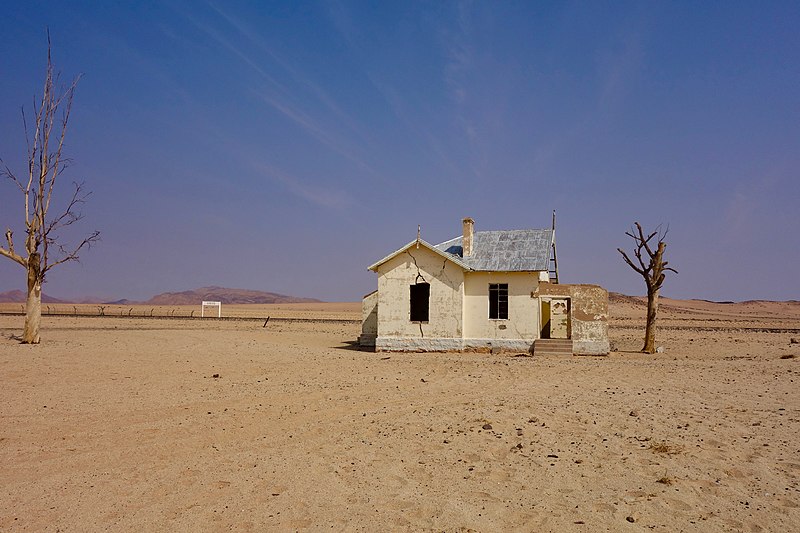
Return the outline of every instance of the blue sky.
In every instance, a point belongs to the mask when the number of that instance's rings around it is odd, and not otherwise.
[[[796,2],[283,2],[29,2],[2,7],[0,32],[0,158],[20,170],[25,149],[19,110],[40,90],[46,55],[45,26],[50,28],[55,62],[66,78],[81,73],[66,150],[74,161],[61,185],[82,179],[93,192],[80,230],[101,230],[103,240],[80,261],[52,271],[44,291],[59,297],[90,296],[143,299],[160,292],[214,285],[257,289],[332,300],[357,300],[377,285],[366,266],[416,237],[418,223],[424,239],[436,243],[460,234],[462,217],[474,217],[477,230],[548,227],[553,208],[557,211],[559,263],[563,282],[599,283],[614,291],[643,294],[643,280],[625,265],[615,248],[631,245],[624,233],[635,220],[648,227],[669,224],[667,256],[680,273],[667,279],[663,292],[671,297],[727,300],[800,298],[800,238],[800,5]],[[0,224],[19,230],[21,200],[11,183],[0,183]],[[0,291],[24,287],[24,270],[6,259],[0,260]]]

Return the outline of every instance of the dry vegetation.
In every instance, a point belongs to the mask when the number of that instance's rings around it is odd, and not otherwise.
[[[789,343],[800,328],[800,306],[754,302],[736,305],[662,301],[658,341],[667,351],[656,355],[639,354],[645,308],[636,302],[616,301],[612,307],[611,338],[618,351],[605,358],[522,358],[507,354],[386,354],[357,351],[351,344],[360,327],[354,322],[288,322],[278,317],[358,319],[360,304],[291,304],[287,306],[223,307],[223,313],[273,318],[265,329],[263,321],[44,316],[42,346],[22,346],[9,337],[20,333],[22,317],[0,315],[0,369],[3,375],[0,449],[0,531],[169,530],[373,530],[582,531],[642,529],[658,531],[792,531],[800,521],[800,409],[798,360],[783,357],[800,354],[800,345]]]

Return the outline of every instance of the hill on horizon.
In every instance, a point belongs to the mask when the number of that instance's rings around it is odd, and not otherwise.
[[[263,304],[286,303],[314,303],[321,302],[321,300],[310,298],[304,298],[263,291],[243,289],[235,289],[213,286],[178,292],[165,292],[155,296],[143,303],[150,305],[195,305],[204,300],[219,301],[224,304]]]
[[[672,298],[663,294],[659,297],[661,302],[692,302],[705,303],[715,305],[742,305],[765,304],[771,303],[793,305],[800,304],[799,300],[777,300],[755,299],[739,301],[734,301],[726,300],[722,301],[694,298]],[[616,303],[614,304],[625,303],[635,305],[647,305],[647,296],[638,296],[630,295],[609,291],[609,303]]]
[[[195,305],[204,300],[220,301],[225,304],[261,304],[284,303],[316,303],[322,300],[298,297],[276,293],[255,290],[226,288],[215,286],[211,286],[178,292],[167,292],[156,295],[148,300],[141,302],[126,299],[110,300],[106,301],[101,299],[95,298],[88,299],[84,298],[64,299],[55,298],[43,293],[42,298],[43,303],[62,304],[71,303],[80,304],[93,303],[118,304],[177,305]],[[0,303],[26,303],[26,293],[21,290],[11,290],[4,292],[0,292]]]
[[[0,303],[26,303],[27,295],[25,291],[19,290],[12,290],[0,293]],[[51,303],[55,304],[62,303],[70,303],[70,302],[52,297],[51,297],[42,292],[42,303]]]

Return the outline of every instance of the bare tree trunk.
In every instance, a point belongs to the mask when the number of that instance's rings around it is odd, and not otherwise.
[[[81,220],[83,216],[80,209],[90,194],[83,190],[83,184],[76,182],[73,194],[64,200],[65,210],[54,216],[49,210],[58,179],[69,165],[70,160],[62,155],[75,90],[79,77],[75,78],[71,84],[59,87],[59,76],[51,62],[49,31],[46,75],[41,99],[34,102],[33,122],[29,123],[23,110],[22,116],[27,146],[27,161],[25,173],[17,175],[0,160],[0,177],[10,179],[18,188],[24,201],[25,257],[15,251],[12,229],[5,231],[5,246],[0,245],[0,256],[7,257],[27,270],[27,295],[22,343],[39,344],[40,338],[42,284],[49,269],[66,262],[78,260],[79,253],[84,247],[88,248],[99,240],[99,232],[93,232],[73,248],[65,245],[58,235],[59,231]]]
[[[22,342],[28,344],[38,344],[40,340],[41,304],[41,277],[39,255],[38,253],[34,253],[29,256],[27,272],[28,270],[27,291],[26,312]]]
[[[655,339],[659,292],[665,278],[665,273],[669,271],[677,273],[675,269],[667,266],[668,262],[663,260],[666,246],[664,239],[668,230],[661,232],[660,227],[646,237],[640,223],[634,222],[635,228],[626,233],[636,244],[634,255],[638,263],[634,263],[622,249],[618,249],[627,264],[644,278],[647,288],[647,294],[648,298],[645,342],[642,352],[651,354],[656,352]],[[657,247],[654,251],[649,243],[658,235]],[[643,252],[646,252],[646,261]]]
[[[659,288],[648,288],[647,317],[645,337],[645,343],[642,352],[652,354],[656,352],[655,344],[656,322],[658,308]]]

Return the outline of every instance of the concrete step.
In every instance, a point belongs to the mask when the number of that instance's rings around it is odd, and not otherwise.
[[[571,355],[573,354],[573,344],[571,339],[539,339],[534,342],[534,355],[552,355],[556,356]]]

